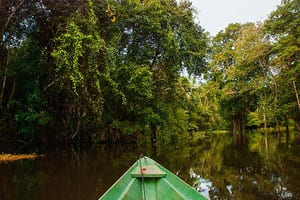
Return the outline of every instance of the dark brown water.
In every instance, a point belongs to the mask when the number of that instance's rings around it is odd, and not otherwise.
[[[276,136],[271,135],[266,139],[262,134],[253,134],[247,137],[234,137],[230,135],[215,135],[202,139],[187,140],[171,144],[158,144],[156,149],[146,145],[137,146],[133,145],[100,145],[80,147],[56,148],[18,149],[1,146],[0,150],[6,153],[21,152],[28,152],[45,153],[45,157],[34,160],[23,160],[10,163],[0,164],[0,200],[96,200],[137,160],[141,152],[151,157],[176,174],[195,188],[202,194],[211,199],[300,199],[300,147],[297,143],[297,138],[292,136],[288,145],[285,138],[281,137],[280,144]]]

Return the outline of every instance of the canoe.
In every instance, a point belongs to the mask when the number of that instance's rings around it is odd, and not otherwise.
[[[174,174],[153,160],[148,157],[143,157],[138,160],[112,185],[108,191],[101,196],[99,200],[203,200],[207,199],[201,195],[192,187],[186,183]]]

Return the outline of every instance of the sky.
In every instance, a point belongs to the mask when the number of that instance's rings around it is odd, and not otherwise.
[[[211,33],[211,35],[215,35],[221,30],[226,28],[229,23],[234,23],[238,22],[240,23],[261,21],[265,20],[272,11],[276,10],[277,5],[280,5],[281,0],[190,0],[197,11],[196,19],[205,30]]]

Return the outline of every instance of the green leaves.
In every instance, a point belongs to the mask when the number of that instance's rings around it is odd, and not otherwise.
[[[75,130],[74,136],[79,132],[81,121],[98,127],[102,121],[102,114],[104,83],[110,82],[111,80],[108,73],[105,53],[106,55],[106,46],[104,41],[99,34],[98,20],[96,17],[92,1],[86,1],[83,13],[78,12],[66,20],[67,24],[60,32],[60,34],[55,40],[56,46],[51,54],[55,62],[55,69],[57,82],[56,83],[59,88],[61,93],[65,96],[64,100],[65,120],[72,129]]]
[[[84,83],[86,78],[84,70],[86,70],[90,73],[96,73],[93,75],[99,75],[98,70],[100,62],[101,57],[101,53],[104,49],[104,43],[96,33],[85,33],[80,29],[80,25],[76,25],[76,20],[79,20],[80,16],[75,17],[71,19],[71,20],[66,28],[66,32],[61,34],[56,40],[58,45],[56,49],[51,53],[55,61],[57,66],[56,70],[61,79],[66,79],[70,81],[72,85],[73,92],[77,94],[77,87],[84,87]],[[99,84],[96,84],[96,89],[100,92]]]
[[[17,50],[16,48],[10,63],[11,67],[11,76],[15,78],[15,81],[17,97],[13,100],[10,100],[9,105],[12,108],[16,110],[14,114],[14,118],[16,122],[18,129],[18,137],[23,140],[31,142],[35,141],[37,138],[37,132],[40,127],[46,125],[51,119],[51,117],[45,108],[46,101],[41,92],[41,85],[42,69],[43,65],[40,56],[41,58],[42,51],[40,47],[38,42],[32,38],[27,38]]]
[[[194,20],[194,10],[190,1],[160,0],[139,0],[117,1],[85,0],[69,3],[59,3],[57,8],[47,1],[37,4],[27,5],[19,11],[25,14],[29,8],[34,8],[39,14],[29,17],[16,15],[23,19],[17,23],[25,23],[23,29],[17,31],[10,28],[6,31],[13,34],[16,39],[10,38],[8,46],[1,46],[1,67],[4,62],[4,68],[0,70],[5,89],[1,91],[1,104],[15,120],[20,132],[30,139],[42,127],[58,127],[64,130],[53,137],[63,140],[77,140],[90,136],[87,132],[111,129],[132,134],[162,131],[160,133],[208,130],[233,126],[237,129],[244,126],[247,120],[249,125],[258,125],[263,114],[271,121],[288,114],[293,115],[293,119],[299,119],[299,114],[294,111],[297,105],[296,98],[300,88],[299,41],[299,0],[285,0],[264,24],[232,24],[212,38]],[[186,76],[194,77],[196,81],[189,80]]]
[[[222,31],[213,38],[212,44],[212,60],[210,64],[211,73],[209,75],[210,80],[219,82],[222,93],[221,98],[221,107],[225,117],[233,121],[233,129],[241,127],[248,121],[249,126],[255,125],[259,126],[267,121],[262,121],[263,114],[270,123],[283,117],[285,109],[295,108],[296,102],[295,93],[298,97],[296,90],[293,95],[292,85],[293,79],[296,83],[296,89],[300,84],[295,80],[299,80],[299,74],[297,69],[299,57],[299,50],[297,42],[299,29],[294,25],[299,24],[299,0],[283,1],[281,6],[275,11],[271,15],[267,21],[263,24],[254,24],[250,23],[242,24],[230,24],[225,31]],[[292,115],[300,116],[298,114],[291,110]]]
[[[188,121],[186,116],[178,113],[186,113],[186,105],[182,96],[177,96],[180,79],[180,72],[186,68],[191,75],[199,75],[204,69],[206,63],[205,59],[206,45],[207,39],[202,28],[193,21],[193,10],[190,3],[185,2],[178,4],[174,1],[170,0],[163,0],[155,1],[150,0],[146,1],[137,1],[111,2],[117,11],[117,22],[109,26],[115,30],[107,37],[114,41],[115,55],[114,60],[115,64],[110,64],[109,69],[113,82],[116,83],[118,93],[109,94],[105,99],[105,108],[109,114],[106,120],[115,122],[118,118],[118,128],[124,131],[130,130],[126,128],[128,124],[138,124],[145,132],[149,131],[150,126],[166,127],[167,130],[172,126],[176,126],[176,122],[183,121]],[[185,124],[183,129],[188,130]],[[119,124],[124,124],[124,128]],[[115,38],[119,38],[118,42]],[[168,123],[171,121],[175,123]]]

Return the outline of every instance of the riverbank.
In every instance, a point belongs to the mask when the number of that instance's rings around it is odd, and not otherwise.
[[[2,163],[11,162],[19,160],[28,159],[32,160],[37,158],[40,157],[44,157],[44,155],[30,154],[0,154],[0,164]]]

